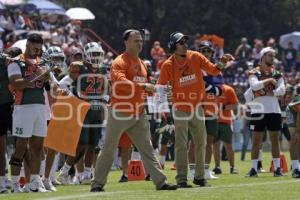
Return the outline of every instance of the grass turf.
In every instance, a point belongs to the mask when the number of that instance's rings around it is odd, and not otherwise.
[[[92,200],[96,199],[107,200],[105,199],[120,200],[145,199],[149,200],[153,199],[158,200],[182,200],[186,199],[191,200],[208,199],[212,200],[217,199],[231,199],[235,200],[248,199],[262,200],[275,199],[300,199],[299,195],[300,187],[300,180],[291,178],[291,172],[289,171],[285,177],[275,177],[270,173],[261,173],[258,178],[245,178],[245,176],[249,170],[251,165],[250,155],[248,152],[246,161],[240,161],[240,153],[236,153],[235,156],[236,160],[236,164],[239,174],[235,175],[231,175],[229,172],[229,166],[228,162],[222,161],[221,165],[223,172],[218,180],[210,180],[209,183],[213,187],[205,188],[194,187],[189,189],[179,189],[176,191],[156,191],[152,182],[140,181],[125,183],[117,183],[122,173],[119,171],[111,171],[109,175],[108,182],[105,188],[105,192],[99,193],[89,193],[90,187],[89,185],[81,185],[57,186],[58,191],[53,193],[32,193],[10,194],[0,195],[0,199],[7,200],[44,199],[49,200],[68,199],[72,200],[77,199],[85,199]],[[175,171],[170,170],[172,163],[168,162],[164,171],[168,178],[169,182],[175,183]],[[263,162],[264,168],[267,172],[270,166],[271,156],[269,152],[265,152],[263,156]],[[289,166],[290,162],[289,155],[286,151],[285,155]]]

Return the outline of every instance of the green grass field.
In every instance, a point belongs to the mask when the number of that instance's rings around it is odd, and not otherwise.
[[[89,193],[90,186],[86,185],[74,186],[76,185],[66,186],[57,186],[58,191],[54,193],[29,193],[0,195],[0,199],[7,200],[44,199],[48,200],[69,199],[71,200],[76,199],[99,199],[103,200],[107,199],[118,200],[147,199],[160,200],[182,200],[186,199],[190,200],[209,199],[235,199],[240,200],[245,199],[266,200],[270,199],[275,200],[277,199],[284,200],[300,199],[300,180],[291,178],[291,171],[285,177],[273,177],[271,173],[260,173],[258,178],[244,178],[251,165],[250,156],[248,152],[246,161],[240,161],[240,153],[236,153],[236,163],[239,173],[238,175],[233,175],[229,174],[229,166],[228,162],[222,162],[223,175],[219,175],[220,179],[208,181],[213,187],[205,188],[194,187],[189,189],[179,189],[176,191],[156,191],[152,182],[140,181],[125,183],[117,183],[122,173],[119,171],[112,171],[109,175],[109,181],[105,188],[105,192],[99,193]],[[168,162],[165,170],[163,171],[167,174],[169,182],[175,183],[175,171],[170,170],[172,163]],[[263,156],[263,164],[265,169],[269,170],[271,158],[270,153],[266,152]],[[289,154],[286,151],[285,155],[289,165],[290,163]]]

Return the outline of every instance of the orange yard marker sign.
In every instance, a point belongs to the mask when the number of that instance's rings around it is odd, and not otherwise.
[[[128,168],[128,180],[130,181],[145,180],[145,172],[143,164],[141,160],[130,160]]]
[[[45,139],[44,143],[45,147],[50,148],[62,153],[72,156],[76,156],[76,150],[80,135],[84,119],[90,107],[90,104],[73,96],[65,97],[59,97],[55,103],[52,107],[52,117],[48,127],[48,133]]]

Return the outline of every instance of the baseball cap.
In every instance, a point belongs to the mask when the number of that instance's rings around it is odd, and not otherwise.
[[[175,32],[171,34],[170,37],[170,41],[174,42],[172,43],[177,43],[181,40],[184,39],[188,40],[190,38],[188,36],[183,34],[184,33],[179,32]]]
[[[263,56],[267,53],[271,52],[275,53],[275,50],[273,48],[269,47],[267,47],[263,48],[260,52],[260,58],[261,60]]]

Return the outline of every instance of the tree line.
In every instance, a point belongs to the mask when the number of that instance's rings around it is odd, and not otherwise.
[[[180,31],[189,35],[193,36],[205,34],[215,34],[219,35],[225,39],[225,51],[232,52],[239,43],[241,37],[247,37],[250,42],[255,38],[266,40],[270,37],[274,37],[278,41],[280,35],[300,29],[300,0],[201,0],[97,0],[62,0],[58,2],[64,5],[66,9],[72,7],[85,7],[91,10],[96,16],[96,20],[92,21],[86,22],[86,26],[90,27],[118,51],[121,52],[123,48],[121,35],[124,30],[128,28],[146,28],[152,33],[147,48],[149,49],[153,41],[157,40],[161,41],[163,47],[167,48],[167,43],[170,33],[176,31]]]

